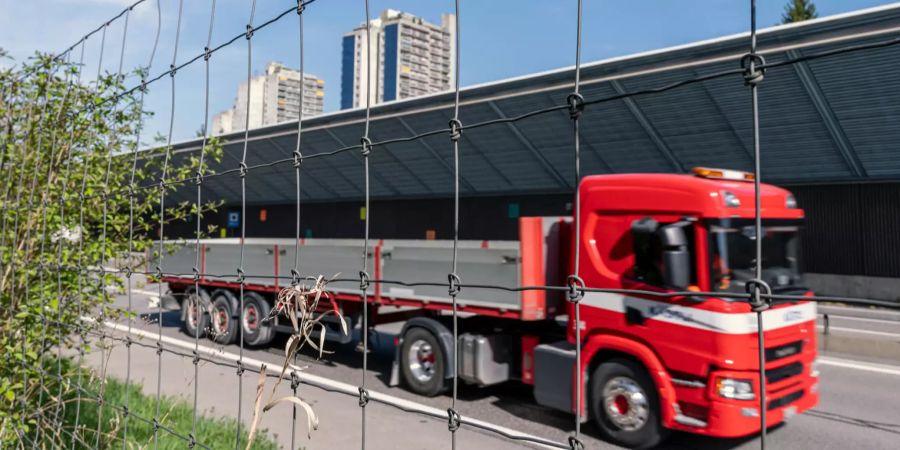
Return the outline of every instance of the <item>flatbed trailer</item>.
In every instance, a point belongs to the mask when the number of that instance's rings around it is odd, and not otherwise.
[[[306,279],[322,276],[336,279],[327,286],[339,302],[362,302],[359,273],[362,269],[363,240],[350,239],[290,239],[246,238],[244,242],[243,270],[245,291],[276,294],[292,283],[295,255],[299,248],[299,272]],[[562,218],[521,218],[519,241],[458,241],[458,276],[469,286],[498,286],[506,287],[558,285],[564,281],[557,264],[569,223]],[[452,240],[374,240],[369,243],[366,265],[368,276],[373,281],[368,291],[368,304],[412,308],[424,311],[444,311],[453,309],[447,287],[452,258]],[[193,287],[194,268],[200,275],[199,283],[206,288],[232,289],[238,286],[237,263],[240,257],[240,238],[200,239],[200,259],[197,267],[196,241],[166,242],[167,253],[164,257],[165,280],[176,294]],[[476,287],[469,287],[457,296],[458,312],[515,320],[536,321],[551,318],[559,311],[560,304],[543,291],[517,291]],[[148,256],[148,269],[157,264]]]

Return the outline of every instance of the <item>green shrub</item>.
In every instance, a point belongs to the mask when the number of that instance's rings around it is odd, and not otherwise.
[[[140,386],[133,383],[129,385],[115,378],[108,378],[104,388],[101,427],[98,446],[97,425],[101,407],[95,398],[82,395],[80,401],[75,386],[64,386],[63,401],[59,410],[60,428],[54,424],[57,402],[49,395],[45,396],[47,400],[43,407],[44,426],[33,429],[25,440],[27,444],[38,440],[50,448],[70,447],[74,439],[77,449],[112,448],[122,448],[122,441],[125,435],[125,416],[122,409],[127,391],[129,416],[127,426],[126,449],[153,448],[153,427],[151,422],[156,412],[156,397],[143,394]],[[210,417],[198,412],[195,437],[199,449],[203,446],[213,449],[234,448],[236,429],[235,419]],[[183,399],[164,397],[160,403],[160,424],[186,437],[191,432],[193,416],[192,405]],[[187,442],[160,428],[158,435],[160,449],[185,450]],[[80,369],[85,390],[92,393],[100,392],[100,381],[96,374],[86,369]],[[278,449],[278,444],[265,432],[257,434],[253,448],[263,450]],[[60,385],[56,377],[45,377],[46,394],[58,392]],[[71,360],[63,360],[63,371],[73,375],[78,373]],[[55,374],[57,360],[47,358],[44,369]],[[247,427],[242,428],[242,445],[247,442]]]

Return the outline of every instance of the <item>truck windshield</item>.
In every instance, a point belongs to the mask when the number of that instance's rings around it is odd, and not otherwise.
[[[710,240],[712,289],[716,291],[745,292],[746,281],[754,278],[756,265],[755,253],[756,241],[754,219],[719,219],[709,222]],[[797,220],[785,220],[771,219],[762,221],[762,279],[770,285],[774,292],[806,291],[802,284],[799,257],[800,250],[799,233],[802,222]]]

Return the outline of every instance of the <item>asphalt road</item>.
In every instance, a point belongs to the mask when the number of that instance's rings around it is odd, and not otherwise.
[[[826,346],[833,342],[860,342],[859,347],[874,348],[872,341],[887,348],[900,348],[900,322],[874,319],[862,320],[830,314],[829,336],[820,336],[823,360],[820,387],[821,401],[814,411],[795,417],[788,423],[770,430],[768,445],[775,449],[896,449],[900,435],[900,358],[894,360],[891,352],[869,352],[856,358],[843,345],[838,352],[829,351]],[[535,405],[530,388],[515,382],[487,388],[460,385],[458,409],[461,414],[564,443],[574,428],[573,416]],[[370,389],[446,410],[451,399],[446,395],[431,398],[421,397],[399,388],[388,387],[393,349],[393,337],[396,327],[377,328],[377,336],[369,341],[372,348],[366,381]],[[300,365],[307,365],[309,373],[356,385],[362,380],[361,354],[355,350],[355,344],[329,345],[336,352],[318,361],[311,351],[300,356]],[[756,438],[727,440],[706,438],[676,432],[661,449],[756,449],[760,446]],[[140,318],[137,327],[156,332],[157,309],[150,306],[157,285],[147,285],[133,291],[133,305]],[[285,336],[280,336],[267,348],[245,349],[243,355],[277,365],[282,358]],[[181,333],[178,312],[163,313],[163,334],[193,343],[193,339]],[[583,426],[586,448],[616,448],[600,439],[592,424]],[[237,353],[237,346],[226,346],[224,350]],[[120,296],[117,301],[125,307],[125,296]],[[205,340],[204,345],[213,346],[211,341]]]

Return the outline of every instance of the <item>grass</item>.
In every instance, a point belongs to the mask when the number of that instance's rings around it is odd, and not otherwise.
[[[77,391],[72,385],[63,396],[64,400],[61,412],[62,432],[58,432],[49,422],[44,422],[38,435],[50,448],[69,447],[74,438],[78,449],[97,449],[97,423],[101,407],[95,399],[82,395],[79,406]],[[156,412],[156,398],[142,393],[141,386],[132,383],[127,388],[129,415],[127,423],[127,439],[125,449],[135,449],[154,448],[154,433],[152,420]],[[125,417],[121,406],[125,404],[126,384],[118,379],[108,378],[104,395],[99,448],[122,448],[125,426]],[[204,446],[213,449],[234,448],[237,421],[231,418],[213,417],[198,414],[195,435],[198,449]],[[189,435],[192,423],[192,405],[178,398],[164,397],[160,404],[160,424],[185,437]],[[161,428],[158,433],[158,449],[188,449],[187,441],[172,435]],[[279,449],[278,445],[266,431],[258,431],[252,449],[268,450]],[[99,391],[100,381],[86,369],[81,369],[83,388],[93,393]],[[45,407],[46,415],[51,422],[56,403],[50,403]],[[48,380],[46,392],[58,392],[59,384]],[[247,426],[242,428],[242,449],[247,443]],[[77,380],[77,371],[70,370],[69,382],[73,385]],[[76,412],[78,417],[76,434],[71,431],[76,429]],[[57,365],[55,361],[48,365]]]

